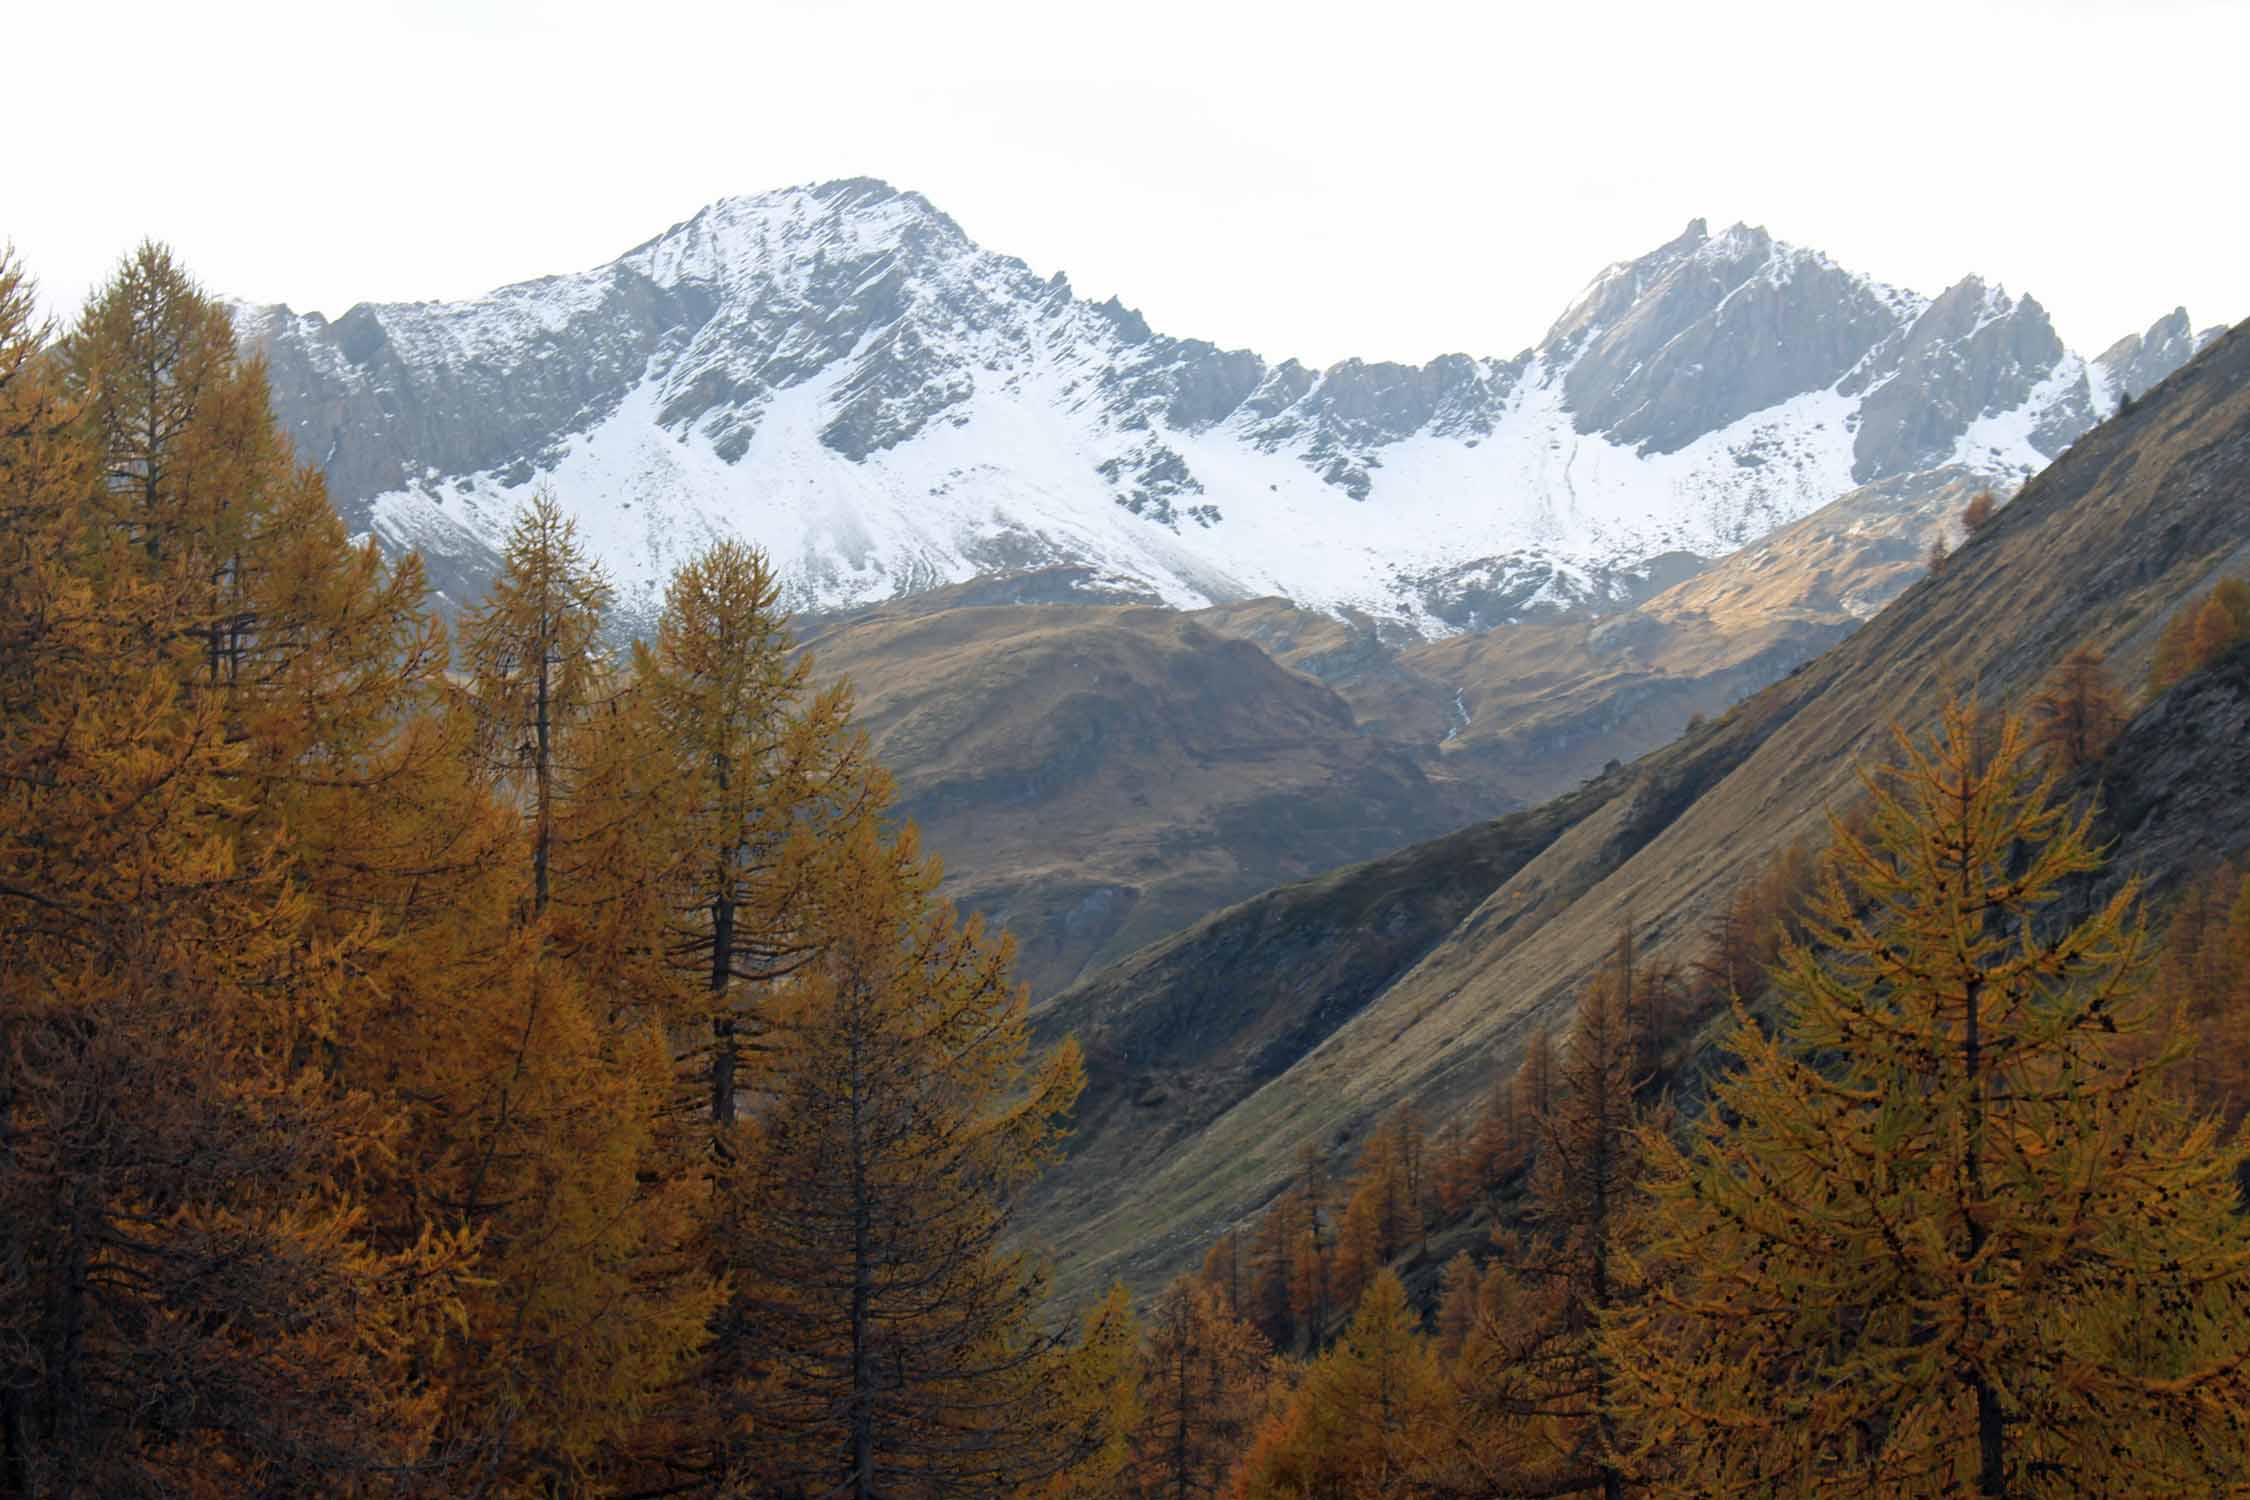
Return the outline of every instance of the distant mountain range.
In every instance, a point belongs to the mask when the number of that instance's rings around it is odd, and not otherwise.
[[[1137,313],[978,246],[925,198],[861,178],[723,200],[605,265],[450,304],[360,304],[336,319],[238,303],[238,334],[269,358],[276,409],[354,527],[424,556],[439,587],[458,603],[480,590],[514,509],[538,484],[551,482],[619,586],[627,618],[646,617],[674,565],[715,537],[746,536],[774,556],[798,610],[839,611],[991,575],[1067,566],[1082,595],[1198,607],[1272,595],[1428,637],[1556,612],[1628,607],[1677,579],[1686,558],[1724,555],[1856,488],[1950,466],[2013,486],[2205,343],[2180,310],[2090,359],[2065,350],[2040,305],[1971,276],[1934,298],[1889,287],[1744,225],[1713,235],[1700,220],[1664,246],[1603,271],[1534,348],[1504,359],[1449,354],[1420,367],[1347,360],[1322,370],[1153,332]]]

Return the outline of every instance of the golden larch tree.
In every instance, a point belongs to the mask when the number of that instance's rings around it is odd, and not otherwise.
[[[2149,693],[2152,697],[2163,693],[2189,675],[2208,666],[2236,644],[2250,637],[2250,580],[2231,578],[2223,580],[2207,593],[2184,604],[2166,625],[2156,644],[2150,672]]]
[[[1220,1235],[1207,1251],[1199,1274],[1202,1284],[1212,1290],[1229,1313],[1235,1316],[1244,1316],[1250,1293],[1250,1278],[1252,1269],[1240,1229],[1229,1228]]]
[[[2068,654],[2047,679],[2031,703],[2035,743],[2051,756],[2065,775],[2093,763],[2106,752],[2124,722],[2122,702],[2110,680],[2102,653],[2084,645]]]
[[[810,915],[822,891],[837,883],[829,868],[857,825],[882,813],[892,787],[852,725],[849,690],[810,691],[810,659],[794,652],[780,605],[780,588],[764,555],[744,544],[725,541],[683,566],[667,589],[653,648],[636,656],[635,675],[648,698],[655,744],[669,755],[671,892],[665,939],[669,962],[700,986],[707,1039],[701,1078],[709,1119],[724,1126],[736,1119],[744,1045],[761,987],[792,973],[816,951]]]
[[[1230,1312],[1213,1290],[1183,1278],[1164,1290],[1151,1310],[1138,1357],[1140,1418],[1133,1431],[1121,1492],[1135,1500],[1190,1500],[1217,1495],[1249,1444],[1272,1353],[1263,1336]]]
[[[1430,1344],[1420,1332],[1400,1279],[1385,1269],[1369,1285],[1346,1332],[1310,1366],[1283,1409],[1253,1445],[1233,1492],[1246,1500],[1313,1500],[1317,1497],[1346,1496],[1378,1500],[1412,1494],[1428,1448],[1448,1419],[1451,1399]]]
[[[1962,526],[1966,535],[1973,537],[1981,533],[1995,518],[2000,507],[1999,501],[1990,489],[1981,489],[1970,498],[1961,515]]]
[[[2235,1212],[2238,1150],[2220,1142],[2210,1121],[2182,1118],[2161,1081],[2173,1053],[2147,1058],[2123,1043],[2148,1023],[2131,884],[2082,922],[2063,919],[2065,888],[2099,869],[2087,814],[2060,807],[2015,718],[1988,731],[1957,701],[1929,743],[1898,735],[1899,762],[1866,778],[1873,809],[1864,834],[1836,820],[1834,851],[1803,940],[1788,947],[1778,972],[1779,1034],[1739,1013],[1735,1071],[1717,1084],[1708,1120],[1688,1145],[1649,1131],[1657,1225],[1649,1264],[1666,1271],[1646,1304],[1614,1315],[1604,1338],[1641,1451],[1678,1465],[1669,1493],[1883,1496],[2207,1493],[2244,1472],[2241,1419],[2250,1346],[2250,1246]]]
[[[543,914],[549,904],[558,804],[568,794],[563,783],[569,768],[558,758],[565,740],[592,712],[604,681],[601,633],[612,590],[598,568],[588,561],[552,489],[543,486],[512,526],[503,550],[501,567],[484,599],[463,615],[465,660],[480,717],[481,747],[496,775],[523,797],[529,808],[534,913]]]
[[[1009,978],[1010,948],[932,897],[935,873],[907,835],[887,841],[864,822],[850,832],[821,911],[817,954],[769,996],[770,1059],[760,1078],[765,1096],[725,1177],[722,1251],[738,1295],[723,1316],[718,1361],[748,1399],[749,1431],[739,1454],[739,1482],[860,1497],[986,1495],[1075,1463],[1080,1455],[1055,1452],[1051,1378],[1059,1347],[1038,1325],[1043,1274],[1008,1238],[1007,1204],[1060,1150],[1063,1120],[1082,1086],[1074,1044],[1032,1057],[1023,988]]]

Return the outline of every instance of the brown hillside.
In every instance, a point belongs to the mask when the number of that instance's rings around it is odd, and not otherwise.
[[[900,776],[903,809],[949,866],[948,895],[1006,925],[1019,941],[1019,975],[1045,997],[1086,969],[1174,933],[1212,910],[1283,882],[1306,878],[1454,828],[1506,805],[1430,767],[1429,758],[1361,730],[1349,707],[1323,684],[1283,668],[1251,642],[1215,635],[1192,616],[1144,605],[1078,604],[890,608],[828,629],[812,642],[817,670],[852,680],[878,755]]]
[[[1677,736],[1692,715],[1718,713],[1833,643],[1921,573],[1929,532],[1949,524],[1969,493],[1965,475],[1943,470],[1865,488],[1616,616],[1538,621],[1427,643],[1265,599],[1177,615],[1112,595],[1082,569],[1049,569],[928,592],[853,616],[808,622],[817,667],[855,680],[864,717],[907,790],[907,809],[949,861],[948,894],[1008,924],[1021,945],[1023,974],[1045,998],[1092,969],[1282,880],[1311,876],[1510,807],[1542,802]],[[1291,671],[1296,681],[1245,653],[1246,642]]]
[[[2222,565],[2241,566],[2250,549],[2250,325],[2233,331],[2124,415],[2078,441],[1937,574],[1921,580],[1845,642],[1732,711],[1632,766],[1406,972],[1302,1059],[1175,1148],[1130,1173],[1065,1177],[1043,1201],[1034,1230],[1058,1249],[1065,1283],[1080,1289],[1121,1274],[1142,1286],[1188,1260],[1211,1234],[1273,1196],[1302,1142],[1338,1147],[1391,1102],[1410,1095],[1438,1115],[1462,1105],[1496,1067],[1511,1065],[1532,1028],[1560,1024],[1573,991],[1597,965],[1628,911],[1651,948],[1680,950],[1730,889],[1788,840],[1819,829],[1825,807],[1850,792],[1857,765],[1879,751],[1890,723],[1923,724],[1950,685],[1968,686],[1990,701],[2016,701],[2068,650],[2086,640],[2107,649],[2122,675],[2137,676],[2162,620]],[[1266,981],[1253,965],[1199,981],[1262,1002]]]

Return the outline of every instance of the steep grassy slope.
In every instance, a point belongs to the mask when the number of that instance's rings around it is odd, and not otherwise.
[[[1825,807],[1850,793],[1857,764],[1880,752],[1891,723],[1924,724],[1949,686],[1968,688],[1990,701],[2018,701],[2063,653],[2085,640],[2108,649],[2121,674],[2136,679],[2161,621],[2218,570],[2250,558],[2250,327],[2235,330],[2126,414],[2081,439],[1940,572],[1919,582],[1838,648],[1618,775],[1413,966],[1343,1022],[1320,1046],[1173,1148],[1126,1172],[1072,1173],[1042,1199],[1032,1229],[1058,1249],[1064,1283],[1079,1290],[1121,1274],[1143,1286],[1187,1260],[1214,1231],[1266,1201],[1284,1182],[1300,1144],[1345,1145],[1371,1116],[1406,1096],[1441,1114],[1462,1105],[1496,1067],[1511,1066],[1532,1029],[1561,1022],[1573,990],[1597,965],[1626,913],[1658,951],[1687,944],[1722,898],[1787,840],[1819,829]],[[1286,1005],[1253,961],[1197,975],[1202,992]],[[1134,1003],[1164,1007],[1179,991],[1151,988]]]
[[[2137,715],[2088,782],[2102,809],[2101,830],[2116,851],[2096,894],[2104,894],[2126,879],[2140,878],[2152,894],[2160,895],[2182,877],[2250,848],[2250,647],[2183,682]]]
[[[1100,1194],[1080,1191],[1158,1163],[1262,1085],[1285,1072],[1423,957],[1495,888],[1607,797],[1610,787],[1602,781],[1576,794],[1314,879],[1267,892],[1089,976],[1036,1013],[1042,1037],[1077,1036],[1088,1056],[1088,1088],[1079,1105],[1071,1166],[1046,1184],[1057,1219],[1100,1204]]]

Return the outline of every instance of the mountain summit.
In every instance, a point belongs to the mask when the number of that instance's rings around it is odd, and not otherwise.
[[[1447,355],[1420,366],[1345,360],[1323,371],[1154,333],[1139,314],[978,246],[921,195],[860,178],[722,200],[600,268],[516,284],[467,303],[361,304],[333,321],[280,306],[237,306],[238,334],[269,358],[277,410],[355,528],[423,554],[439,587],[460,600],[480,590],[507,522],[534,485],[551,481],[632,612],[648,610],[675,564],[714,538],[747,536],[776,558],[796,609],[852,607],[989,574],[1068,563],[1109,594],[1190,606],[1272,594],[1434,633],[1639,596],[1659,556],[1723,553],[1860,485],[1954,463],[2014,484],[2198,347],[2181,312],[2091,361],[2065,351],[2040,306],[1971,277],[1933,299],[1887,287],[1741,224],[1714,236],[1701,220],[1661,248],[1603,271],[1535,348],[1505,359]]]

